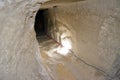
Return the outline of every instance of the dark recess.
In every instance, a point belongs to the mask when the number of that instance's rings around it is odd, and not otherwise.
[[[44,19],[46,19],[45,16],[45,12],[48,10],[46,9],[42,9],[44,10],[39,10],[36,15],[35,19],[35,23],[34,27],[36,34],[37,38],[39,36],[45,35],[46,33],[46,29],[45,25],[46,23],[44,22],[48,21]]]

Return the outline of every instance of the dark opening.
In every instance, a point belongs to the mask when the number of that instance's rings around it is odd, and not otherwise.
[[[46,9],[42,10],[39,10],[36,15],[35,19],[35,23],[34,28],[36,33],[36,37],[41,36],[46,34],[46,30],[45,26],[46,22],[45,24],[46,19],[45,21],[45,14],[44,16],[46,10],[47,12],[47,9]]]

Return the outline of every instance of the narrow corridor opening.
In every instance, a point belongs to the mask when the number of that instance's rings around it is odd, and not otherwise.
[[[39,10],[36,15],[35,19],[35,23],[34,28],[36,33],[36,37],[42,36],[46,35],[46,25],[45,27],[46,21],[47,21],[45,17],[45,12],[48,10],[46,9],[42,9],[44,10]]]
[[[45,48],[43,49],[47,48],[47,52],[52,51],[56,53],[58,53],[62,55],[66,55],[68,54],[70,49],[72,49],[71,36],[70,30],[68,25],[64,24],[64,22],[59,21],[57,18],[58,14],[57,16],[57,12],[58,8],[56,7],[52,7],[54,8],[43,9],[38,11],[35,18],[35,24],[34,26],[36,34],[36,38],[39,44],[39,46]]]

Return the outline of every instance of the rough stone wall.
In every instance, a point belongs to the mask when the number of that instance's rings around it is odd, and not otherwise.
[[[54,25],[55,24],[54,28],[51,27],[50,31],[52,37],[61,42],[62,39],[68,39],[72,40],[73,50],[77,56],[83,60],[80,69],[81,73],[76,75],[78,76],[81,75],[82,80],[120,80],[120,42],[119,44],[120,38],[120,5],[120,1],[118,0],[88,0],[90,1],[85,1],[68,5],[64,5],[60,7],[57,7],[53,9],[50,9],[50,15],[53,15],[49,21],[52,21]],[[35,35],[34,27],[34,20],[36,11],[39,9],[40,5],[39,3],[43,1],[31,0],[1,0],[0,3],[0,80],[51,80],[43,66],[40,58],[39,51]],[[104,75],[106,77],[104,78],[99,78]],[[74,69],[71,65],[70,67]],[[63,36],[61,35],[64,34]]]
[[[47,73],[46,72],[42,64],[42,62],[40,58],[38,45],[36,39],[34,28],[34,20],[36,12],[39,9],[40,5],[40,4],[38,3],[46,1],[38,0],[40,1],[34,0],[0,0],[0,80],[51,80]]]
[[[60,10],[57,8],[50,8],[52,9],[48,9],[44,14],[46,19],[44,20],[46,20],[45,24],[46,22],[47,31],[46,31],[48,36],[52,37],[54,39],[58,42],[62,44],[62,46],[64,46],[64,42],[68,42],[67,41],[69,42],[71,46],[73,46],[73,48],[76,49],[76,45],[75,47],[73,43],[73,45],[72,44],[71,42],[75,42],[75,38],[74,40],[75,35],[72,35],[76,33],[75,32],[72,27],[71,25],[67,24],[60,20],[59,21],[59,17],[58,19],[59,15],[56,15],[59,13],[55,11],[59,10],[58,11]]]
[[[120,72],[120,29],[120,1],[118,0],[91,0],[89,1],[85,1],[68,5],[59,6],[55,8],[51,9],[49,9],[49,14],[51,15],[51,19],[53,19],[48,21],[52,21],[55,25],[52,25],[55,27],[51,29],[51,34],[56,40],[60,41],[61,38],[57,39],[56,37],[61,37],[61,31],[65,32],[64,33],[68,31],[69,32],[72,34],[71,41],[72,39],[73,50],[77,56],[90,65],[87,65],[101,72],[108,77],[105,78],[105,80],[113,79],[111,80],[119,80]],[[95,72],[94,73],[97,77],[97,72]],[[50,24],[51,27],[51,23],[52,22],[49,22]],[[62,30],[59,29],[63,28],[62,29]],[[77,49],[74,48],[78,47],[77,48]]]

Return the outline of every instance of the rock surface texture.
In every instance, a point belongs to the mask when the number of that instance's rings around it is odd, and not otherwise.
[[[50,9],[45,13],[48,20],[46,21],[47,31],[48,36],[50,36],[54,39],[59,42],[64,46],[71,49],[74,52],[71,52],[67,55],[58,54],[55,49],[59,46],[51,40],[45,41],[42,37],[43,41],[40,45],[40,49],[37,42],[35,33],[34,28],[35,16],[40,7],[41,4],[45,2],[45,0],[0,0],[0,80],[120,80],[120,0],[89,0],[68,4],[63,4]],[[47,8],[44,5],[43,8]],[[65,46],[68,44],[70,46]],[[55,2],[54,6],[57,3]],[[74,0],[77,1],[79,0]]]
[[[41,62],[40,56],[37,54],[39,54],[39,50],[38,45],[36,39],[34,28],[34,19],[36,11],[40,8],[40,2],[44,2],[42,0],[36,1],[38,0],[0,0],[0,80],[51,80],[43,66]]]
[[[87,1],[83,1],[75,3],[64,5],[59,5],[53,8],[48,9],[48,11],[44,13],[49,17],[47,22],[49,27],[48,28],[48,34],[58,41],[58,42],[63,43],[65,39],[66,41],[68,38],[70,42],[71,40],[72,48],[73,52],[76,54],[81,63],[85,63],[82,65],[78,66],[80,67],[81,66],[88,65],[81,70],[79,71],[78,69],[78,73],[76,72],[80,76],[78,80],[118,80],[120,79],[120,54],[120,29],[120,1],[118,0],[91,0]],[[68,43],[64,44],[67,45],[67,44]]]

